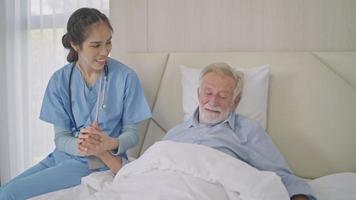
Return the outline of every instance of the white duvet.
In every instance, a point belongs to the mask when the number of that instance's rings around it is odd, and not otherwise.
[[[46,199],[76,199],[135,200],[178,199],[221,200],[225,199],[242,200],[279,200],[290,199],[287,192],[279,177],[275,173],[266,171],[260,171],[239,160],[211,148],[199,145],[166,141],[162,141],[156,143],[152,146],[138,159],[124,166],[117,174],[114,179],[110,172],[106,172],[94,173],[82,179],[82,184],[73,188],[50,193],[33,198],[37,200]]]

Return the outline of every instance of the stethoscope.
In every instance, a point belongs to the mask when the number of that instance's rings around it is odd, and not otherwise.
[[[104,68],[104,76],[100,75],[99,89],[98,96],[97,94],[96,110],[94,122],[98,122],[98,118],[100,107],[104,108],[106,107],[104,103],[105,94],[107,78],[108,78],[108,67],[107,63],[105,63]],[[72,75],[75,67],[75,63],[73,63],[70,74],[69,79],[68,89],[69,97],[69,102],[70,112],[73,122],[74,128],[75,128],[74,132],[79,132],[80,129],[77,126],[72,107],[72,94],[71,89]],[[103,80],[104,78],[104,82]],[[103,85],[102,83],[103,81]]]

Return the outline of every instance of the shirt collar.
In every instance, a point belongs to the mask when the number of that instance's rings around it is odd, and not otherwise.
[[[187,122],[187,127],[190,128],[196,126],[200,125],[199,124],[199,107],[197,107],[194,112],[192,118],[191,116]]]
[[[194,127],[200,125],[199,120],[199,107],[197,107],[194,112],[192,117],[187,121],[187,125],[189,128]],[[223,121],[217,124],[222,124],[227,123],[233,131],[235,128],[235,120],[236,116],[234,112],[230,112],[228,118]],[[216,123],[215,125],[217,125]]]
[[[225,120],[229,125],[232,130],[235,130],[235,124],[236,120],[235,120],[237,116],[234,111],[231,111],[228,118]]]

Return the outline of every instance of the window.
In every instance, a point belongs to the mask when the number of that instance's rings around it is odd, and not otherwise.
[[[29,115],[28,118],[28,132],[30,141],[28,149],[33,159],[29,162],[36,163],[49,153],[54,148],[53,139],[53,130],[52,125],[39,120],[39,115],[43,96],[50,76],[58,69],[67,63],[66,58],[68,50],[64,49],[61,41],[62,37],[66,31],[66,24],[71,14],[77,9],[81,7],[93,7],[98,9],[109,17],[109,0],[64,0],[60,1],[56,0],[30,0],[30,8],[28,24],[28,30],[29,67],[27,71],[27,83],[24,91],[28,91],[28,100],[27,107]]]

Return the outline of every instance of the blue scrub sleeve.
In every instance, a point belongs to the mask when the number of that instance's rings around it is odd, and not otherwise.
[[[78,146],[77,143],[77,138],[76,138],[73,136],[71,131],[65,128],[60,127],[58,126],[54,126],[55,137],[54,139],[56,148],[62,151],[72,155],[80,156],[77,151]]]
[[[118,138],[119,148],[115,151],[111,152],[115,155],[119,155],[126,152],[129,149],[133,147],[137,144],[139,140],[138,129],[138,124],[131,124],[127,125],[124,125],[121,131],[122,132],[120,136]]]
[[[122,123],[124,125],[129,124],[133,124],[138,123],[150,117],[151,117],[151,112],[145,97],[138,78],[136,74],[134,72],[130,73],[129,73],[126,79],[125,89],[124,94],[124,99]]]
[[[66,111],[65,107],[68,103],[67,101],[63,103],[65,97],[66,97],[65,91],[61,91],[60,89],[60,85],[65,83],[62,82],[64,81],[60,81],[58,76],[56,72],[51,78],[47,86],[42,104],[40,115],[40,119],[47,122],[51,123],[57,126],[62,127],[69,129],[71,129],[72,125],[71,119]]]

